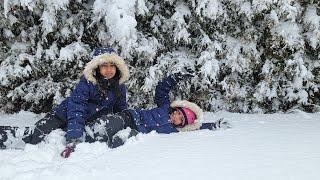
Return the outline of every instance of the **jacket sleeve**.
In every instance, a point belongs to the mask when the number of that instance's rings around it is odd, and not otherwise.
[[[162,126],[156,129],[156,132],[160,134],[167,134],[180,132],[178,130],[171,125],[164,125],[166,126]]]
[[[200,130],[206,129],[210,130],[214,130],[217,129],[216,124],[214,123],[202,123],[200,127]]]
[[[121,96],[119,99],[120,100],[117,100],[115,104],[114,111],[113,113],[121,112],[122,111],[126,109],[127,109],[128,105],[127,106],[126,95],[126,89],[125,84],[124,86],[123,84],[119,86],[119,88]]]
[[[79,138],[82,136],[85,124],[86,119],[88,115],[88,102],[90,94],[89,84],[85,78],[81,78],[80,82],[78,84],[72,93],[68,102],[67,107],[67,129],[66,138],[69,139],[74,139]]]
[[[158,107],[160,107],[166,104],[170,104],[169,95],[170,90],[176,85],[178,81],[175,79],[173,75],[171,75],[167,77],[158,82],[158,84],[156,88],[155,97],[155,103],[156,103]]]

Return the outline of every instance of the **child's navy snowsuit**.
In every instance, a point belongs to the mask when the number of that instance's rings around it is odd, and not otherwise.
[[[155,103],[157,104],[157,108],[149,109],[151,110],[131,109],[128,110],[131,114],[137,127],[137,131],[144,133],[148,133],[154,130],[159,133],[163,133],[170,134],[168,133],[178,132],[174,125],[170,122],[169,111],[170,107],[169,92],[178,82],[177,78],[173,75],[171,75],[159,82],[156,88],[155,97]]]

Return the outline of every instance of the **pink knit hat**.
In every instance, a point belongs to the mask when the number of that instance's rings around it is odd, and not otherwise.
[[[185,119],[186,119],[186,123],[184,125],[190,124],[189,125],[194,123],[195,119],[196,119],[196,115],[195,114],[191,109],[184,107],[181,108],[181,109]]]

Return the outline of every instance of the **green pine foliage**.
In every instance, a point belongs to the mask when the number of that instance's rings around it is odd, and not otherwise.
[[[108,46],[115,48],[129,65],[131,76],[126,84],[128,89],[128,101],[131,106],[144,108],[154,106],[153,98],[156,83],[165,76],[177,72],[184,72],[188,69],[194,72],[195,76],[187,81],[179,83],[171,95],[173,99],[187,99],[195,102],[207,111],[226,110],[236,112],[265,113],[283,111],[298,108],[312,112],[319,110],[320,100],[320,56],[319,52],[320,28],[320,10],[318,1],[230,0],[167,0],[163,1],[147,0],[128,1],[124,0],[73,0],[49,1],[6,0],[0,2],[1,7],[0,12],[0,110],[7,112],[15,112],[21,110],[29,110],[35,112],[47,112],[68,96],[77,82],[86,63],[90,61],[91,53],[95,47]]]

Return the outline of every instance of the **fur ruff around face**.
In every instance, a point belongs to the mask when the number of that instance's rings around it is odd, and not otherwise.
[[[177,101],[173,101],[170,106],[173,108],[178,107],[183,107],[188,108],[193,111],[196,115],[196,118],[194,123],[186,126],[182,128],[176,128],[180,131],[191,131],[199,129],[201,125],[201,122],[203,118],[203,112],[201,108],[197,105],[194,103],[184,100],[175,100]]]
[[[111,54],[106,53],[95,57],[89,62],[87,63],[83,72],[84,75],[86,79],[94,84],[97,84],[97,81],[95,77],[95,72],[99,65],[101,65],[107,63],[112,63],[118,68],[120,72],[120,76],[119,83],[121,84],[128,80],[129,76],[129,70],[123,59],[115,53],[111,53]]]

